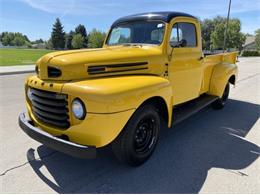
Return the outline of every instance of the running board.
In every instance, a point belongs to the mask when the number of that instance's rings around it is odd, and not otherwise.
[[[219,98],[216,96],[207,95],[203,95],[198,98],[190,101],[186,103],[180,105],[173,108],[173,126],[188,118],[194,114],[198,112],[212,103]]]

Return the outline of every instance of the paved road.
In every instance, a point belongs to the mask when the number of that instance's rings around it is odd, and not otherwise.
[[[17,65],[13,66],[0,66],[0,76],[5,75],[19,74],[26,73],[30,73],[34,72],[35,68],[35,65]]]
[[[93,160],[82,160],[70,157],[47,148],[31,139],[20,130],[17,124],[17,116],[24,108],[24,102],[23,81],[27,75],[0,76],[0,83],[0,117],[1,154],[0,179],[0,193],[7,193],[260,193],[260,162],[259,158],[260,152],[260,122],[259,118],[260,108],[260,58],[242,58],[238,64],[240,70],[239,81],[236,88],[232,89],[229,103],[223,110],[217,111],[207,108],[171,129],[164,128],[159,145],[151,159],[141,167],[131,168],[118,163],[108,148],[99,151],[98,158]]]

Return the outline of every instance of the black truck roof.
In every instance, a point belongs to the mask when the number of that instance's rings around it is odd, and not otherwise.
[[[169,23],[173,18],[182,16],[183,17],[190,17],[196,19],[198,19],[197,18],[189,14],[180,12],[166,11],[164,12],[151,12],[136,14],[127,16],[120,18],[113,23],[112,26],[112,27],[118,25],[116,24],[123,23],[132,21],[147,20],[160,20]]]

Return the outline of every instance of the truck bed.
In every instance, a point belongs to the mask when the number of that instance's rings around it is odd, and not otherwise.
[[[235,64],[236,62],[238,52],[228,52],[224,53],[205,53],[205,58],[204,58],[206,63],[209,62],[214,64],[218,64],[222,62],[230,63],[231,64]]]

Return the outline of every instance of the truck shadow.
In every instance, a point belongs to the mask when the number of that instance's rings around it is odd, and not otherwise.
[[[146,164],[136,168],[128,167],[117,162],[109,148],[105,148],[100,151],[97,158],[93,160],[86,160],[78,159],[56,152],[44,146],[38,146],[37,151],[39,158],[35,159],[35,150],[29,149],[27,153],[28,160],[35,173],[48,185],[54,190],[59,193],[198,193],[202,187],[207,177],[208,170],[215,168],[220,168],[233,173],[240,177],[245,177],[249,176],[239,169],[246,168],[258,158],[260,153],[260,147],[243,139],[247,134],[259,118],[260,105],[234,100],[229,100],[228,104],[223,110],[215,111],[210,108],[207,108],[171,129],[165,129],[161,133],[160,141],[154,154]],[[45,171],[41,171],[42,166],[46,167]]]

